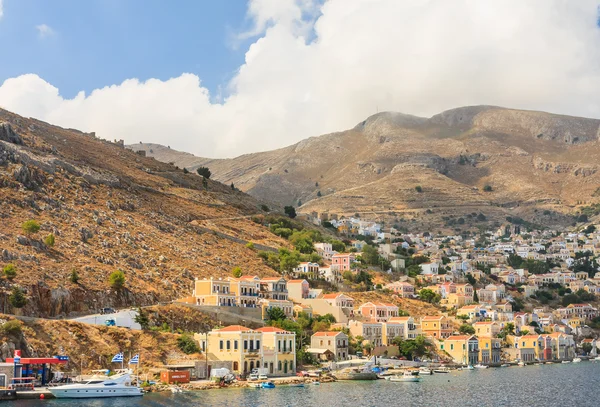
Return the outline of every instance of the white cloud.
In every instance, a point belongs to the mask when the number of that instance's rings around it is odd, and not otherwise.
[[[55,34],[55,31],[49,26],[45,24],[41,24],[34,27],[36,28],[38,32],[38,36],[43,39],[51,36]]]
[[[248,10],[255,23],[250,33],[259,37],[247,50],[245,62],[229,84],[226,98],[215,104],[197,76],[188,73],[166,81],[154,80],[143,82],[133,79],[69,99],[61,98],[59,90],[33,74],[7,80],[0,88],[0,105],[10,110],[64,126],[94,131],[103,138],[122,138],[131,144],[140,141],[157,142],[204,156],[228,156],[285,146],[304,138],[351,127],[375,111],[392,110],[421,115],[431,115],[450,108],[474,104],[491,104],[600,118],[600,30],[597,24],[596,1],[532,0],[481,1],[471,0],[402,2],[395,0],[328,0],[323,3],[313,0],[252,0]]]
[[[3,0],[0,0],[0,20],[3,16]]]

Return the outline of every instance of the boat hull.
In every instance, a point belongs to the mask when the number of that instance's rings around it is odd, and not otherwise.
[[[377,380],[377,374],[373,373],[363,372],[359,373],[337,373],[335,376],[337,380]]]
[[[62,389],[58,388],[52,389],[47,389],[57,398],[75,398],[79,399],[88,398],[98,398],[121,397],[130,397],[143,396],[143,392],[137,388],[133,387],[130,389],[117,389],[113,390],[105,389]]]

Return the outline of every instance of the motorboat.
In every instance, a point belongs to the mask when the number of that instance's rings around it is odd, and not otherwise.
[[[263,383],[248,383],[247,386],[251,388],[261,388],[262,384]]]
[[[519,361],[517,365],[521,367],[524,367],[525,365],[526,364],[522,361]]]
[[[571,363],[571,361],[565,360],[560,363],[565,364]]]
[[[483,369],[487,369],[488,367],[487,365],[479,364],[476,365],[472,368]]]
[[[575,358],[571,361],[574,363],[579,363],[583,360],[580,358]]]
[[[114,397],[137,396],[143,396],[142,388],[132,385],[132,375],[130,370],[126,372],[119,373],[104,379],[90,380],[84,383],[71,384],[47,389],[57,398],[99,398]]]
[[[450,369],[446,367],[440,367],[433,370],[434,373],[449,373],[450,371]]]
[[[400,375],[395,375],[390,377],[388,381],[395,382],[420,382],[421,378],[417,375],[415,375],[408,371],[407,371]]]
[[[509,364],[503,363],[505,364],[501,364],[500,367],[510,367],[510,364]]]
[[[275,388],[275,384],[273,382],[269,381],[265,382],[262,382],[261,384],[261,388],[266,389],[270,389]]]
[[[463,370],[474,370],[476,366],[474,368],[474,366],[470,364],[465,367],[463,367]]]
[[[430,369],[426,367],[421,367],[419,370],[419,374],[422,375],[432,375],[433,373],[434,372]]]
[[[378,377],[377,374],[367,369],[351,368],[346,368],[334,373],[335,378],[338,380],[377,380]]]

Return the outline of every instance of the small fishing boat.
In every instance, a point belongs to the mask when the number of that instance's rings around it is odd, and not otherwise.
[[[275,388],[275,384],[273,382],[269,381],[261,383],[261,388],[266,389],[270,389]]]
[[[510,364],[509,364],[503,363],[505,364],[501,364],[500,367],[510,367]]]
[[[580,358],[575,358],[571,361],[574,363],[579,363],[583,360]]]
[[[395,375],[390,377],[389,381],[394,382],[420,382],[421,378],[417,375],[413,375],[411,372],[407,371],[402,375]]]
[[[571,361],[565,360],[560,363],[565,364],[571,363]]]
[[[433,373],[434,372],[430,369],[426,367],[421,367],[419,370],[419,374],[422,375],[432,375]]]
[[[524,367],[525,365],[526,364],[522,361],[519,361],[517,365],[521,367]]]
[[[251,388],[261,388],[261,383],[248,383],[248,385],[247,386]]]
[[[489,367],[486,365],[478,364],[476,365],[472,368],[482,369],[486,369]]]
[[[433,370],[434,373],[449,373],[450,371],[450,369],[446,367],[441,367]]]
[[[469,365],[471,364],[467,365],[466,367],[463,367],[463,370],[473,370],[478,366]]]
[[[335,378],[339,380],[374,380],[378,379],[377,374],[367,369],[351,368],[346,368],[334,373]]]

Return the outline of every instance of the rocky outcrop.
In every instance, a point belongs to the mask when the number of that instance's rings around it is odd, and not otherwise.
[[[23,143],[21,136],[14,132],[11,125],[8,123],[0,123],[0,140],[5,141],[10,143],[22,145]]]

